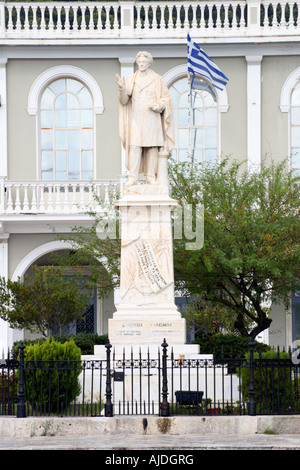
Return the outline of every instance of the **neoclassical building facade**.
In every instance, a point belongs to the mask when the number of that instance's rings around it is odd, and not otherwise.
[[[299,2],[278,3],[266,0],[227,1],[221,2],[135,1],[129,0],[105,2],[0,2],[0,275],[16,279],[25,275],[33,264],[47,264],[50,254],[69,247],[54,237],[52,227],[59,233],[68,233],[73,226],[92,223],[86,211],[95,207],[94,190],[105,201],[112,201],[116,193],[122,189],[126,174],[125,159],[118,132],[118,104],[115,74],[126,77],[135,72],[135,56],[139,50],[148,50],[154,58],[153,69],[163,77],[170,91],[174,104],[175,144],[172,158],[182,162],[192,150],[196,160],[213,163],[226,156],[246,162],[249,169],[259,171],[262,160],[268,158],[278,161],[288,157],[292,169],[300,172],[300,19]],[[207,92],[199,93],[193,104],[195,119],[191,133],[188,128],[187,32],[217,64],[229,79],[226,90],[217,92],[216,103]],[[275,346],[287,346],[300,336],[300,323],[293,307],[287,312],[275,304],[272,308],[272,325],[261,339]],[[100,300],[96,294],[91,301],[89,330],[100,334],[107,333],[107,322],[114,312],[119,293],[113,291],[109,298]],[[12,346],[15,340],[26,337],[26,332],[13,330],[0,320],[0,352]],[[290,305],[300,303],[300,298],[295,294]]]

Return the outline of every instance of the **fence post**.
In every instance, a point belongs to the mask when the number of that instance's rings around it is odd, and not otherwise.
[[[248,414],[252,416],[256,415],[256,408],[255,395],[254,374],[254,349],[255,341],[251,338],[249,345],[250,358],[249,363],[249,395],[248,410]]]
[[[105,416],[108,417],[112,417],[113,415],[113,405],[111,399],[112,395],[111,380],[112,379],[111,370],[110,357],[112,345],[108,342],[105,346],[106,350],[106,390],[105,397],[106,395],[105,412]]]
[[[19,381],[18,394],[17,413],[17,417],[20,418],[26,417],[25,396],[25,381],[24,360],[24,351],[25,347],[23,343],[22,342],[19,348],[20,350],[20,374]]]
[[[167,345],[166,340],[165,338],[161,346],[162,346],[163,349],[162,354],[162,395],[161,412],[161,416],[169,416],[169,404],[167,400],[168,393],[168,389],[167,368],[167,351],[168,343]]]

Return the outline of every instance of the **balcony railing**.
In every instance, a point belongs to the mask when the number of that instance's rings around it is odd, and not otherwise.
[[[43,39],[52,42],[64,39],[73,40],[86,39],[118,41],[133,39],[151,40],[168,39],[176,40],[185,38],[188,29],[195,37],[214,38],[250,38],[257,37],[268,40],[273,36],[281,39],[299,34],[300,22],[299,1],[237,0],[192,2],[186,1],[130,1],[88,2],[0,2],[0,39],[25,40]]]
[[[22,182],[15,182],[2,180],[0,183],[0,214],[12,214],[16,215],[23,214],[69,214],[69,215],[99,210],[108,203],[112,203],[116,198],[118,191],[120,191],[120,180],[109,181],[107,180],[90,182],[84,181],[73,182],[67,181],[54,182],[52,181]]]

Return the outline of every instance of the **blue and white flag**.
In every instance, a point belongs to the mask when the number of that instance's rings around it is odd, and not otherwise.
[[[196,75],[203,77],[209,81],[214,87],[222,91],[227,84],[229,80],[218,67],[214,62],[200,47],[200,46],[193,41],[188,34],[187,37],[188,61],[188,71],[192,73],[193,75],[191,83],[191,88],[197,89],[197,81],[195,81]]]

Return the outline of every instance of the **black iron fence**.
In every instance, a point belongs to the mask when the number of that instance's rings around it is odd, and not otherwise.
[[[212,355],[201,355],[194,359],[175,356],[173,351],[164,340],[154,357],[149,351],[144,355],[139,351],[136,355],[132,351],[128,358],[124,352],[119,356],[109,343],[105,346],[105,360],[59,361],[26,361],[25,348],[22,344],[18,358],[10,358],[0,361],[0,415],[14,415],[18,417],[35,416],[113,416],[119,414],[151,414],[165,416],[181,414],[206,415],[243,414],[300,414],[299,391],[299,373],[298,360],[292,352],[269,351],[265,353],[254,353],[254,342],[250,342],[249,353],[242,357],[220,357],[216,358]]]

